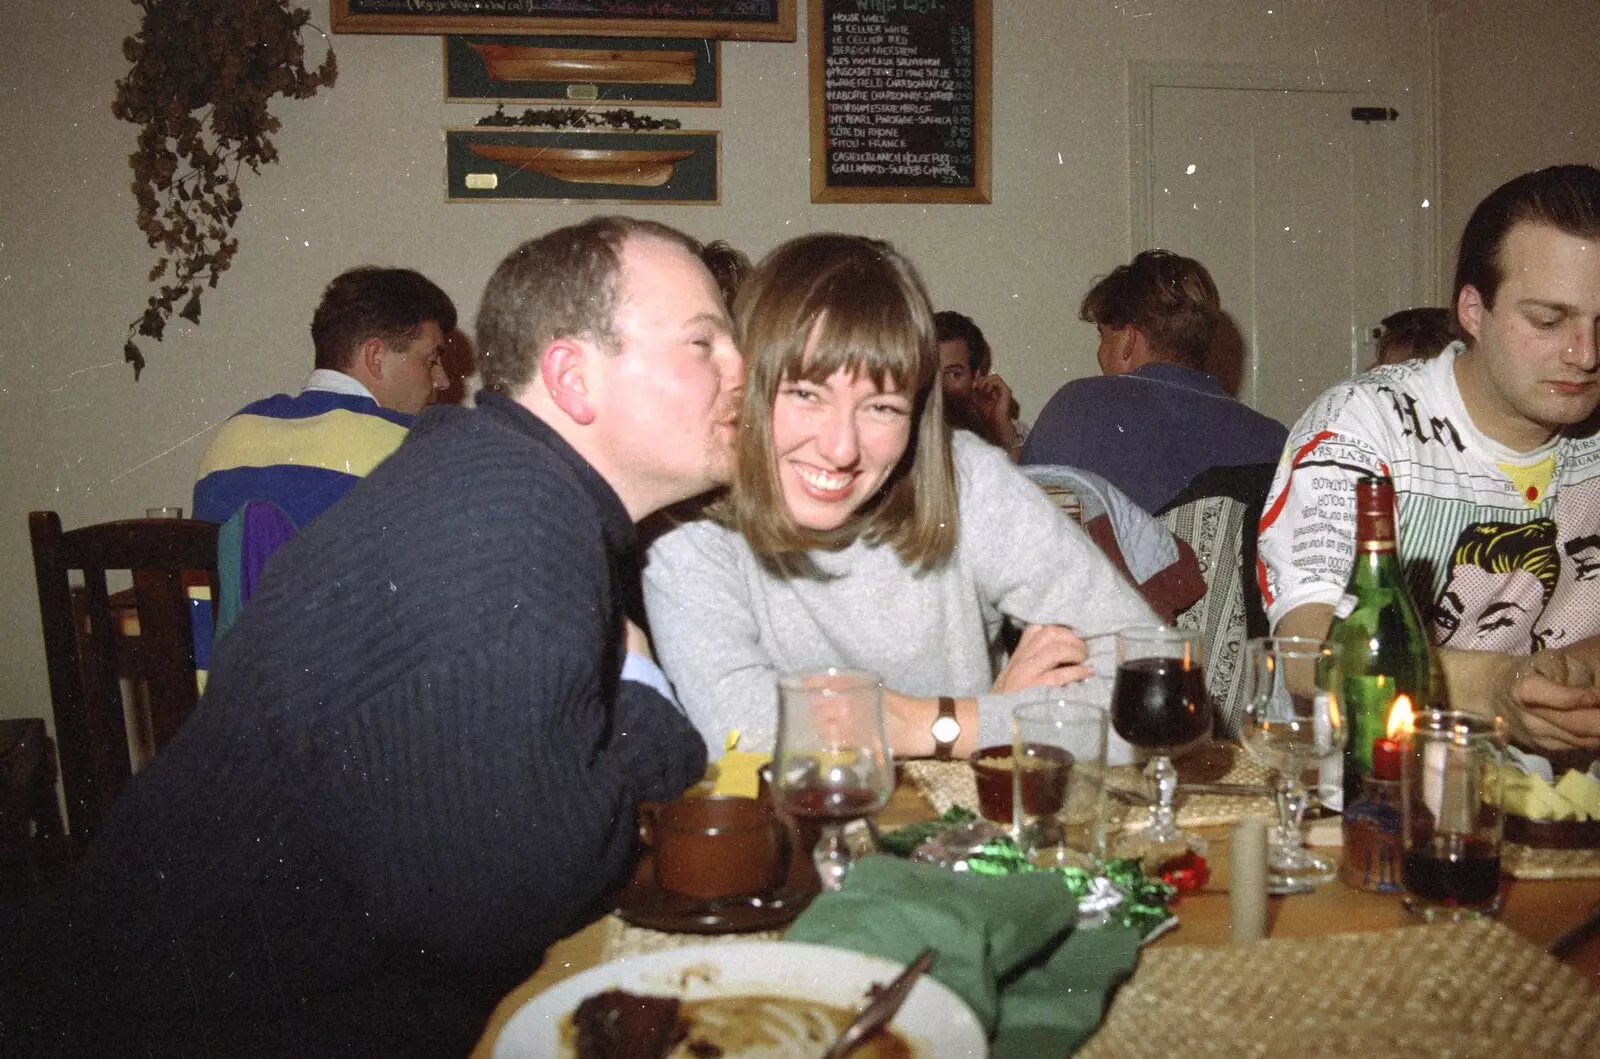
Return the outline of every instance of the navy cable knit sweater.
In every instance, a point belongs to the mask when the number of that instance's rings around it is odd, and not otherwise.
[[[398,452],[273,557],[260,591],[216,654],[207,692],[195,715],[125,793],[47,924],[52,974],[34,976],[33,1011],[53,1053],[464,1055],[496,1000],[535,968],[547,946],[592,918],[605,891],[625,877],[635,852],[634,806],[639,799],[675,796],[704,772],[705,746],[678,709],[649,688],[617,679],[623,654],[621,602],[632,589],[634,529],[615,493],[555,432],[513,402],[486,393],[475,410],[448,407],[427,411]]]

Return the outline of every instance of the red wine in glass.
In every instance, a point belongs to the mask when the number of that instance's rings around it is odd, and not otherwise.
[[[1202,737],[1210,730],[1210,714],[1205,692],[1202,667],[1176,657],[1145,657],[1124,661],[1117,667],[1112,696],[1112,723],[1117,734],[1134,746],[1157,751],[1178,747]]]
[[[1158,847],[1180,845],[1203,854],[1204,840],[1177,827],[1174,803],[1178,777],[1169,755],[1172,750],[1201,739],[1210,731],[1210,709],[1204,686],[1202,636],[1198,631],[1161,627],[1135,627],[1118,632],[1118,663],[1111,696],[1111,721],[1115,732],[1130,744],[1152,752],[1145,771],[1154,797],[1146,826],[1140,834],[1141,857]]]
[[[780,789],[779,800],[780,807],[793,816],[828,824],[838,825],[869,816],[882,808],[883,800],[880,791],[863,787],[833,787],[822,785]]]
[[[1488,904],[1497,894],[1500,882],[1500,859],[1487,839],[1469,836],[1451,845],[1455,855],[1447,855],[1445,849],[1422,846],[1406,854],[1403,863],[1403,880],[1408,890],[1423,899],[1444,904],[1478,906]]]

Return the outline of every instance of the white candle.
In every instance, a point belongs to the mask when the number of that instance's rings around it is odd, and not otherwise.
[[[1268,859],[1266,822],[1258,817],[1248,816],[1243,818],[1232,828],[1230,840],[1230,881],[1229,885],[1230,939],[1234,944],[1258,940],[1266,935],[1266,924]]]

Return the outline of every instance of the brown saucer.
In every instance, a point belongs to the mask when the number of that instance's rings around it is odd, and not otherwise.
[[[816,894],[795,887],[781,887],[769,894],[751,897],[705,900],[672,893],[659,888],[648,874],[619,895],[615,913],[631,925],[672,933],[725,934],[778,929],[793,921]]]

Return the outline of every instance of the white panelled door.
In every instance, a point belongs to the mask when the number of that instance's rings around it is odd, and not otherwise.
[[[1320,392],[1371,361],[1370,330],[1385,314],[1412,304],[1413,248],[1410,135],[1402,121],[1365,123],[1352,119],[1351,108],[1384,103],[1372,93],[1154,84],[1149,85],[1148,161],[1135,167],[1135,193],[1148,205],[1135,224],[1149,239],[1135,250],[1157,245],[1195,258],[1207,265],[1218,285],[1224,309],[1238,327],[1230,371],[1227,334],[1219,344],[1218,373],[1226,383],[1237,379],[1239,399],[1289,425]]]

